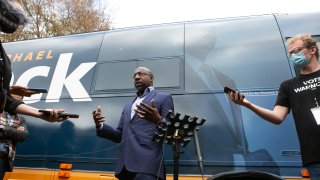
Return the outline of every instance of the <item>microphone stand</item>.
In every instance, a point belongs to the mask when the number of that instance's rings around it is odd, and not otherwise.
[[[180,149],[179,138],[180,138],[178,134],[178,129],[177,129],[174,134],[174,137],[173,137],[175,141],[174,142],[172,145],[174,154],[174,180],[178,180],[179,164],[180,153],[181,153]]]
[[[204,179],[204,175],[203,177],[204,173],[203,164],[201,153],[199,142],[198,137],[197,130],[199,129],[195,128],[194,129],[193,131],[194,135],[194,139],[196,152],[198,161],[199,168],[202,176],[202,179]]]
[[[171,144],[173,149],[174,159],[174,180],[178,180],[179,168],[180,148],[185,146],[189,143],[191,139],[190,137],[194,136],[199,166],[203,178],[203,170],[202,159],[200,151],[199,141],[198,140],[197,131],[201,125],[203,125],[206,120],[204,119],[199,119],[196,117],[190,117],[189,115],[185,115],[182,119],[179,118],[181,114],[176,112],[175,116],[171,110],[166,117],[170,122],[170,124],[163,126],[158,126],[158,132],[155,132],[153,139],[154,142],[163,142],[167,144]]]

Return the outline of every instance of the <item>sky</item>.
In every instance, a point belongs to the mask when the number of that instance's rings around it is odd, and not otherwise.
[[[315,12],[320,12],[320,0],[100,0],[100,2],[106,6],[106,11],[110,13],[113,28],[118,28],[138,26],[185,21],[209,19],[229,17],[256,15],[276,13],[286,13],[290,14],[294,13]]]

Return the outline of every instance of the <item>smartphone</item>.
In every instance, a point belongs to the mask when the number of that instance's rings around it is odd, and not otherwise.
[[[235,93],[236,91],[228,87],[224,87],[224,91],[227,95],[228,94],[231,92]],[[244,94],[243,96],[242,94],[243,98],[245,98]],[[240,92],[239,95],[240,97]]]
[[[47,93],[48,92],[47,89],[41,88],[28,88],[28,90],[33,91],[39,92],[42,93]]]
[[[58,113],[58,118],[63,118],[67,117],[72,118],[79,118],[79,114],[74,114],[62,112],[60,113]],[[41,109],[38,111],[48,115],[50,114],[50,111],[42,109]]]
[[[228,87],[224,87],[224,92],[228,94],[231,92],[235,93],[236,91]]]

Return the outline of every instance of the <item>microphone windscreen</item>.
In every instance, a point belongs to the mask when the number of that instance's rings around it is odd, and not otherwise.
[[[19,26],[23,26],[30,22],[30,19],[26,13],[23,8],[17,1],[13,0],[0,0],[0,29],[2,32],[9,33],[13,33]]]

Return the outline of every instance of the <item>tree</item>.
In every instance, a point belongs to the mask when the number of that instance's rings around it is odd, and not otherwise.
[[[31,20],[30,24],[23,28],[19,28],[15,33],[11,34],[3,34],[3,41],[5,42],[50,37],[97,31],[105,30],[109,30],[111,22],[110,17],[106,15],[105,11],[101,11],[100,7],[97,0],[20,0],[27,12],[31,16]]]

